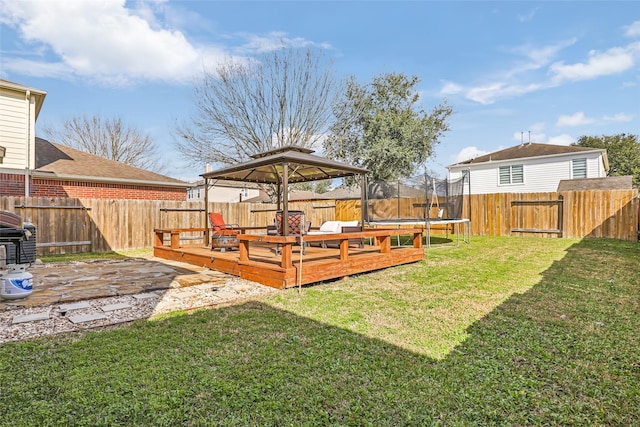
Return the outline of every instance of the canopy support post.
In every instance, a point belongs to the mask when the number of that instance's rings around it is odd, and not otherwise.
[[[283,192],[282,190],[283,197],[282,222],[282,228],[284,237],[289,235],[288,217],[288,181],[289,167],[288,163],[283,163],[283,176],[282,180]]]
[[[368,205],[367,207],[366,194],[366,176],[365,174],[361,174],[361,203],[360,222],[362,227],[366,226],[365,225],[365,220],[367,213]]]
[[[204,197],[204,222],[203,226],[204,230],[204,242],[205,246],[208,246],[210,241],[210,235],[208,223],[209,211],[208,213],[209,205],[209,179],[205,177],[204,184],[204,188],[205,192]]]

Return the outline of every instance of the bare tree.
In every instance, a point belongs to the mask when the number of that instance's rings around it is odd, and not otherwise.
[[[85,116],[78,116],[67,120],[59,127],[49,125],[44,127],[43,131],[45,136],[55,142],[112,160],[127,164],[144,169],[159,172],[165,168],[157,152],[157,148],[150,136],[144,135],[136,129],[124,124],[121,118],[104,119],[95,115],[91,117]]]
[[[212,71],[206,69],[194,85],[195,104],[197,113],[189,122],[176,125],[176,147],[193,164],[214,163],[231,164],[246,160],[254,154],[289,145],[295,145],[309,148],[317,145],[333,119],[332,106],[342,84],[334,77],[330,61],[315,51],[283,48],[251,61],[242,63],[229,59]]]

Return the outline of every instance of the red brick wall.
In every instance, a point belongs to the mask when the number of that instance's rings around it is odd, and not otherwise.
[[[24,196],[24,176],[22,175],[0,173],[0,196]]]
[[[66,181],[32,178],[30,192],[32,197],[58,197],[81,198],[94,198],[152,200],[163,200],[186,201],[186,189],[176,188],[156,187],[137,185],[115,184],[75,181]],[[24,175],[6,174],[0,173],[0,196],[24,196]]]

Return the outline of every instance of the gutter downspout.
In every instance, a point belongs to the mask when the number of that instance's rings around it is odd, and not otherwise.
[[[27,112],[27,124],[26,147],[26,154],[25,177],[25,187],[24,185],[25,193],[25,197],[30,197],[30,179],[31,143],[31,94],[30,90],[26,90]]]

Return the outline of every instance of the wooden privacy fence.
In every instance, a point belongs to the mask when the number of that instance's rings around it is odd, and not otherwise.
[[[507,235],[534,235],[546,237],[564,237],[571,238],[594,237],[608,237],[623,240],[636,241],[638,237],[638,190],[589,190],[585,191],[551,192],[545,193],[510,193],[473,195],[464,202],[470,203],[471,208],[466,204],[462,212],[470,212],[472,233],[476,235],[502,236]]]
[[[152,247],[154,243],[154,229],[185,228],[202,228],[204,224],[204,207],[202,202],[184,202],[98,199],[0,197],[0,209],[13,212],[37,226],[37,254],[101,252]],[[637,190],[600,190],[551,193],[495,194],[466,196],[462,216],[471,218],[471,232],[476,235],[534,235],[548,237],[607,237],[633,241],[637,240],[639,207]],[[303,210],[314,227],[319,227],[326,220],[351,220],[360,218],[360,200],[332,201],[289,202],[289,210]],[[221,213],[227,222],[252,227],[265,227],[273,223],[276,205],[259,203],[210,203],[209,210]],[[368,201],[377,216],[412,218],[423,218],[428,204],[424,198]],[[198,239],[202,236],[197,232],[182,237],[186,239]],[[435,218],[437,214],[433,208],[429,214]]]
[[[38,255],[47,254],[93,252],[103,252],[152,247],[154,242],[154,228],[202,228],[204,224],[204,206],[202,202],[190,202],[131,200],[53,198],[33,197],[0,197],[0,210],[6,210],[20,215],[24,220],[35,224],[37,236],[37,251]],[[276,204],[250,203],[210,203],[209,211],[221,212],[226,222],[240,224],[244,226],[265,226],[274,222]],[[335,202],[320,201],[318,202],[289,202],[289,210],[303,210],[313,226],[320,226],[324,221],[335,219]],[[202,237],[197,233],[181,237],[188,240]]]
[[[638,190],[593,190],[541,193],[505,193],[465,196],[461,216],[471,219],[471,234],[495,236],[522,235],[549,237],[606,237],[634,241],[638,239],[639,211]],[[406,199],[368,200],[370,215],[381,218],[425,218],[425,206],[435,205],[435,201],[425,201],[425,198],[404,198]],[[336,201],[336,219],[341,220],[355,219],[360,217],[360,200]],[[437,217],[436,210],[433,206],[428,214],[432,219]],[[443,205],[445,201],[441,200],[439,204]]]

